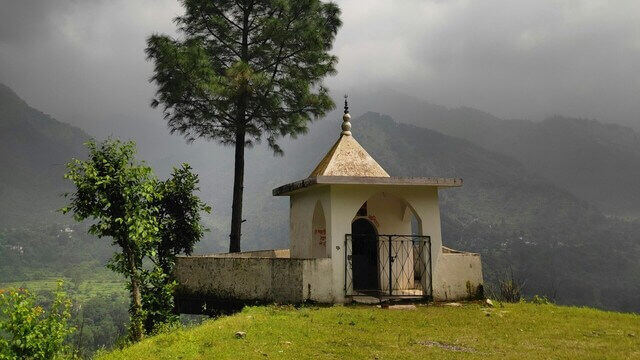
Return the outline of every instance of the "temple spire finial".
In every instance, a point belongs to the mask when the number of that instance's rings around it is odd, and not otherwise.
[[[346,93],[344,96],[344,114],[348,114],[349,113],[348,100],[348,96]]]
[[[348,103],[347,98],[348,100],[348,95],[345,94],[344,97],[345,100],[344,105],[344,111],[341,136],[342,135],[349,136],[351,136],[351,125],[350,121],[351,117],[349,113]]]

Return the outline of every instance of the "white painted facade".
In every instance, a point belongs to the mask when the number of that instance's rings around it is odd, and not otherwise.
[[[447,300],[467,298],[471,295],[468,290],[477,291],[477,287],[483,284],[480,257],[476,254],[458,252],[443,254],[439,207],[438,202],[438,188],[433,186],[375,185],[359,184],[361,185],[326,185],[305,191],[295,192],[290,195],[290,209],[291,258],[313,258],[330,257],[332,262],[332,294],[333,302],[341,302],[350,301],[345,296],[345,234],[351,234],[351,223],[360,217],[356,214],[366,201],[368,213],[366,217],[376,228],[377,234],[400,234],[429,235],[431,242],[431,257],[434,300]],[[314,220],[314,214],[320,209],[324,213],[325,229]],[[321,246],[316,235],[319,229],[327,234]],[[415,218],[417,229],[412,229],[411,218]],[[325,251],[319,252],[313,250],[322,247]],[[386,284],[382,282],[382,290],[387,290]],[[380,257],[388,255],[381,252]],[[472,288],[466,285],[468,280]],[[430,284],[423,284],[424,288]]]

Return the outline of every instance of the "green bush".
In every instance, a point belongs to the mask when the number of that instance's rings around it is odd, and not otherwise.
[[[62,281],[59,281],[54,301],[48,311],[37,305],[35,296],[25,289],[18,289],[0,290],[0,360],[29,359],[58,359],[70,354],[69,349],[64,343],[65,338],[75,330],[66,323],[70,316],[71,302],[62,290]]]
[[[545,296],[534,295],[529,302],[533,304],[540,305],[548,305],[554,303]]]

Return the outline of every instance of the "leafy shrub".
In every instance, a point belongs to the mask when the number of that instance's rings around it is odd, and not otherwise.
[[[64,343],[65,337],[75,330],[67,324],[70,314],[71,302],[62,290],[62,281],[59,281],[54,301],[48,311],[37,305],[35,296],[25,289],[9,289],[0,293],[0,360],[27,359],[55,359],[60,358],[69,353],[69,349]]]
[[[533,304],[540,305],[548,305],[554,303],[551,301],[545,296],[534,295],[532,299],[529,302]]]

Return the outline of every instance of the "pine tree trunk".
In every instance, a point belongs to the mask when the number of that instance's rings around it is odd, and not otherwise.
[[[237,127],[236,131],[235,146],[235,159],[233,197],[232,206],[232,215],[229,253],[241,252],[240,242],[241,238],[242,216],[242,211],[244,172],[244,162],[245,140],[246,133],[245,129],[247,98],[246,88],[240,97],[238,103],[236,123]],[[241,48],[241,61],[248,62],[248,56],[249,16],[253,7],[253,1],[248,5],[245,0],[243,11],[242,39]]]
[[[143,320],[142,302],[140,284],[134,255],[129,246],[128,245],[123,247],[124,256],[126,257],[127,266],[129,274],[131,287],[131,314],[130,333],[131,339],[135,342],[141,341],[144,335],[143,328]]]
[[[229,252],[233,253],[241,251],[240,245],[242,221],[243,182],[244,180],[244,161],[245,139],[245,131],[243,129],[236,132],[235,151],[234,185],[233,190],[232,215]]]

